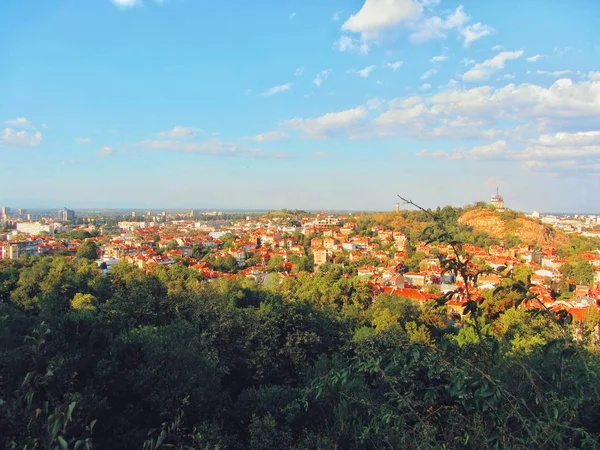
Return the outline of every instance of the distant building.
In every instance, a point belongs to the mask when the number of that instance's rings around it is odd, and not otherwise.
[[[58,220],[62,222],[67,222],[74,221],[75,219],[75,213],[73,210],[67,209],[65,206],[64,208],[58,211],[57,216]]]
[[[497,187],[496,194],[491,197],[491,199],[490,204],[500,211],[504,210],[505,206],[503,197],[499,194],[498,188]]]
[[[2,244],[2,259],[8,259],[15,260],[23,256],[27,255],[34,256],[38,255],[38,246],[37,242],[33,241],[4,241]]]
[[[7,220],[10,213],[10,208],[5,206],[4,205],[1,209],[1,216],[2,220]]]
[[[328,216],[323,218],[318,219],[314,224],[315,228],[320,229],[324,229],[334,227],[338,227],[342,225],[342,221],[338,218],[331,215]]]
[[[314,264],[315,268],[319,268],[320,266],[325,264],[331,261],[331,253],[324,247],[316,247],[312,249],[314,260]]]
[[[39,222],[20,222],[22,223],[17,223],[16,227],[17,231],[28,234],[34,235],[38,235],[43,232],[50,234],[54,234],[56,232],[60,232],[63,228],[61,224],[54,223],[50,224],[43,224]]]
[[[131,218],[136,218],[136,213],[137,212],[133,211],[131,213]]]

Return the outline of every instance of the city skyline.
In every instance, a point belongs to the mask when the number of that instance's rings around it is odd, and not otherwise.
[[[488,201],[498,185],[509,209],[568,213],[600,211],[600,200],[594,194],[600,186],[600,43],[594,18],[600,14],[600,3],[590,0],[578,2],[578,8],[563,2],[502,2],[502,8],[488,2],[439,0],[376,0],[316,2],[211,3],[176,0],[111,0],[43,2],[7,0],[0,8],[0,83],[3,94],[0,110],[0,204],[19,208],[68,208],[153,209],[223,209],[392,210],[400,193],[427,207]]]

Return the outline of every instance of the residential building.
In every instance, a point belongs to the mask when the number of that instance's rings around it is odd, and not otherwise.
[[[33,235],[38,235],[43,232],[47,233],[52,235],[57,232],[62,232],[63,226],[57,223],[43,224],[39,222],[20,222],[22,223],[17,223],[16,227],[17,231],[28,234]]]
[[[75,212],[65,207],[64,208],[58,211],[57,216],[58,220],[62,222],[69,222],[75,220]]]
[[[38,256],[38,245],[36,241],[4,241],[2,244],[2,258],[14,260],[26,255],[34,256]]]
[[[325,264],[331,261],[331,253],[324,247],[316,247],[312,249],[312,250],[314,258],[314,266],[317,268],[324,264]]]

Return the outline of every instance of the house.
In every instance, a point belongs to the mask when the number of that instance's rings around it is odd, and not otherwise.
[[[410,272],[406,272],[405,274],[404,272],[404,278],[406,283],[412,286],[423,286],[427,283],[426,282],[427,275],[423,273]]]
[[[314,259],[314,263],[315,269],[331,261],[332,255],[325,247],[321,246],[320,247],[316,247],[312,249]]]
[[[332,237],[325,237],[323,240],[323,247],[324,247],[328,250],[333,250],[335,246],[335,239]]]

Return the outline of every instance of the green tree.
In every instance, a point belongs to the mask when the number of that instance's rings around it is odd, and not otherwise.
[[[88,259],[94,261],[98,258],[98,254],[99,248],[97,243],[93,241],[87,240],[82,243],[77,252],[76,255],[79,258],[83,258]]]

